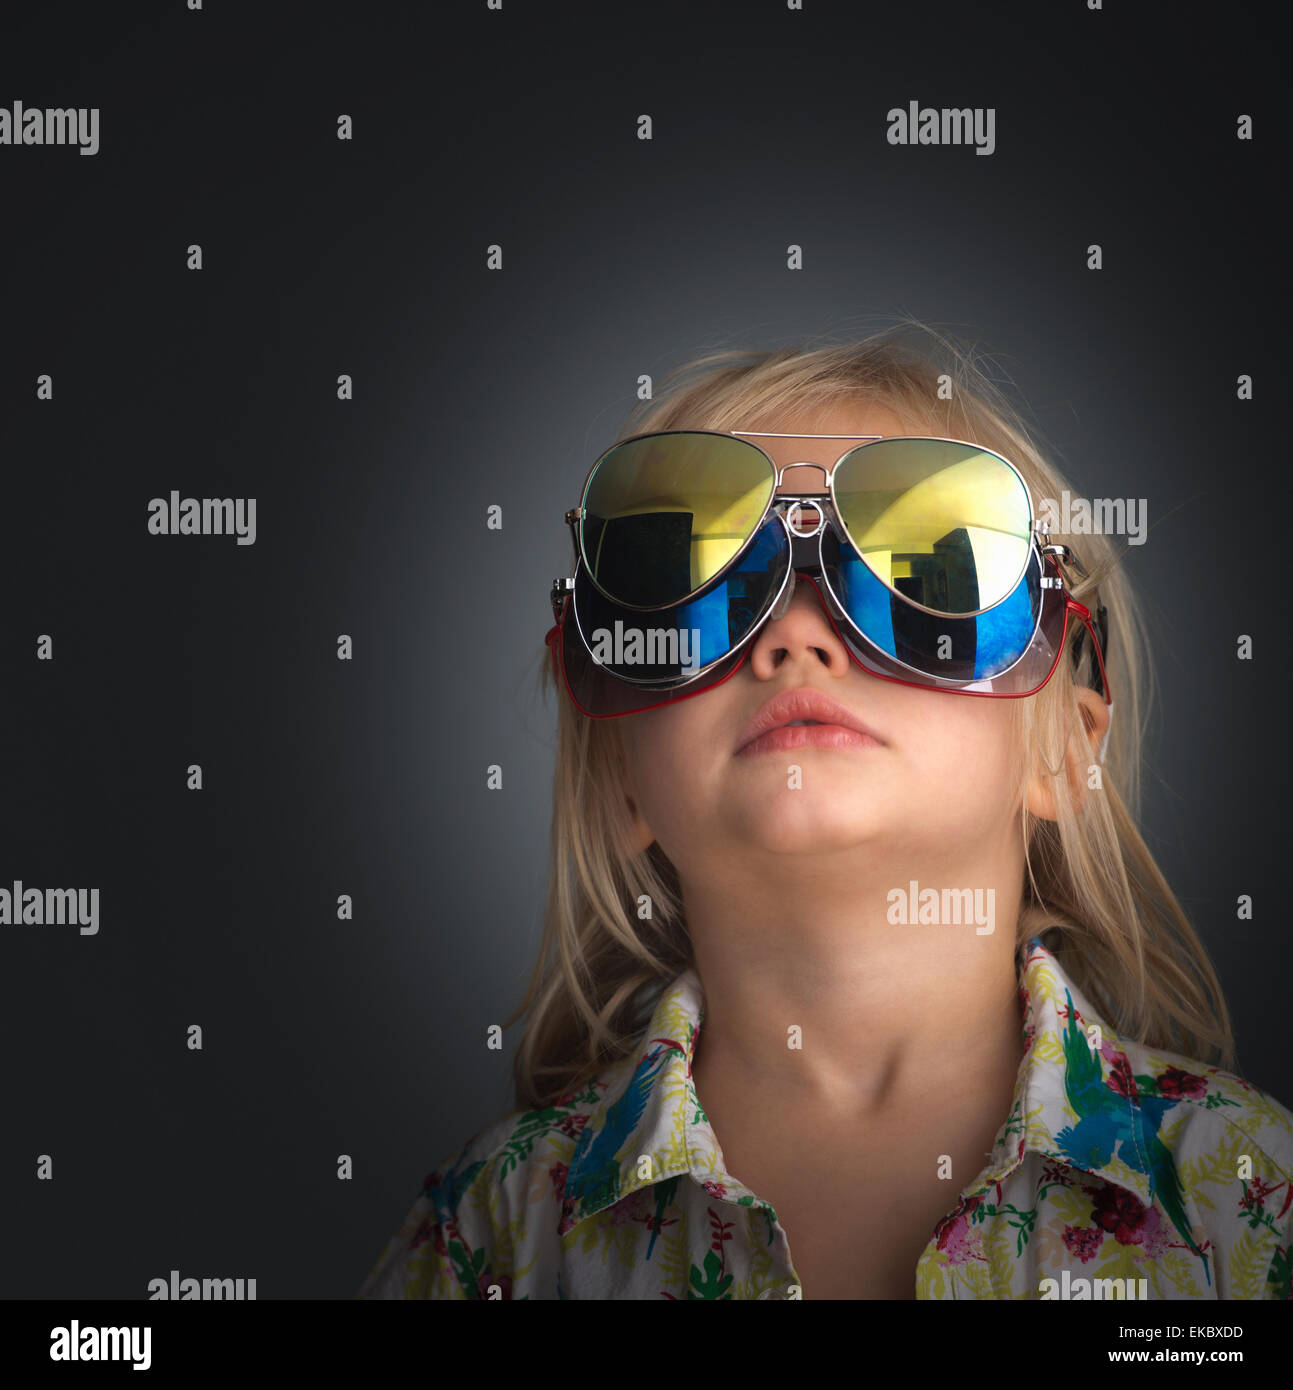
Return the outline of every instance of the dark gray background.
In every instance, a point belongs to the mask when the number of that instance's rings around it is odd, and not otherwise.
[[[1085,494],[1146,497],[1157,529],[1126,563],[1148,602],[1164,690],[1148,748],[1146,836],[1216,961],[1237,1021],[1242,1072],[1290,1104],[1287,918],[1275,862],[1286,824],[1284,309],[1275,192],[1286,135],[1272,36],[1242,3],[1189,34],[1176,7],[935,3],[908,12],[812,0],[803,14],[778,4],[417,6],[217,3],[196,15],[175,4],[41,7],[40,17],[0,19],[0,102],[101,107],[101,152],[0,147],[0,499],[5,557],[0,623],[4,746],[0,882],[100,887],[102,931],[3,927],[5,1296],[143,1297],[153,1276],[257,1277],[259,1297],[351,1297],[434,1165],[509,1107],[510,1058],[480,1041],[516,1004],[540,936],[555,715],[536,695],[550,580],[571,562],[562,513],[632,403],[636,383],[707,349],[863,332],[871,315],[911,312],[992,352]],[[885,111],[910,102],[997,108],[997,153],[887,145]],[[258,498],[258,541],[148,536],[145,504],[170,492]],[[1236,633],[1254,634],[1256,661],[1235,661]],[[1256,401],[1234,400],[1238,373],[1255,376]],[[36,634],[54,635],[56,660],[34,660]],[[335,400],[337,373],[354,374],[355,401]],[[1256,140],[1235,141],[1237,113],[1254,116]],[[1251,892],[1256,920],[1236,923],[1234,901]],[[355,661],[335,660],[337,633],[354,636]],[[803,272],[783,268],[790,242],[806,248]],[[333,138],[338,113],[354,117],[354,142]],[[206,269],[185,270],[188,243],[204,245]],[[54,1156],[54,1182],[34,1180],[39,1153]],[[1084,269],[1089,242],[1105,247],[1103,272]],[[197,761],[207,789],[185,791],[185,766]],[[340,892],[354,894],[355,921],[336,921]],[[55,400],[35,401],[35,376],[48,371]],[[483,268],[492,242],[505,248],[502,274]],[[634,136],[640,112],[655,117],[653,142]],[[335,1179],[340,1153],[354,1156],[354,1181]],[[491,503],[504,507],[503,532],[484,529]]]

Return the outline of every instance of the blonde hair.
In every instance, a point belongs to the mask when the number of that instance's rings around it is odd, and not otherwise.
[[[1027,867],[1016,940],[1017,962],[1028,939],[1043,933],[1079,988],[1123,1037],[1233,1069],[1235,1044],[1221,987],[1201,943],[1137,828],[1142,733],[1153,689],[1143,622],[1109,537],[1083,534],[1070,543],[1088,573],[1070,592],[1094,611],[1101,600],[1108,613],[1107,675],[1116,710],[1102,774],[1103,794],[1075,798],[1063,769],[1069,731],[1085,727],[1067,652],[1086,628],[1073,621],[1054,678],[1034,697],[1012,700],[1021,799],[1033,749],[1051,777],[1058,817],[1052,822],[1021,812]],[[517,1106],[528,1110],[570,1095],[635,1047],[660,990],[693,962],[677,874],[657,843],[642,851],[634,839],[625,790],[625,762],[619,719],[590,719],[574,709],[545,658],[540,680],[558,700],[558,736],[543,942],[526,995],[505,1027],[530,1014],[512,1064]],[[977,442],[1010,458],[1026,480],[1035,502],[1075,491],[1046,456],[1006,397],[967,352],[924,324],[907,319],[844,344],[766,351],[727,349],[696,359],[667,376],[661,396],[635,407],[619,437],[661,429],[784,429],[785,420],[858,401],[889,407],[910,431]],[[639,921],[635,904],[648,894],[653,915]],[[1051,542],[1069,543],[1069,537],[1052,529]]]

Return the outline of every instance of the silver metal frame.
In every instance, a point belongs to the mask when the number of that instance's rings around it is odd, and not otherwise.
[[[772,471],[774,485],[767,505],[747,538],[745,544],[765,525],[778,503],[814,503],[821,519],[817,530],[805,538],[820,534],[828,520],[836,526],[878,581],[910,606],[940,618],[974,618],[997,606],[1012,594],[1027,571],[1038,536],[1049,535],[1048,523],[1037,520],[1029,485],[1012,462],[994,450],[974,442],[946,437],[918,435],[810,434],[732,430],[675,429],[642,432],[608,446],[593,463],[581,489],[579,507],[566,511],[565,520],[571,525],[576,561],[582,560],[590,582],[609,601],[626,610],[646,612],[679,605],[718,581],[739,558],[745,545],[703,585],[677,601],[651,608],[625,603],[598,584],[584,549],[582,527],[588,490],[597,469],[613,450],[640,439],[678,434],[710,434],[720,438],[742,438],[762,455]],[[948,613],[923,605],[902,593],[875,571],[847,529],[835,495],[835,477],[841,463],[872,443],[902,439],[923,440],[957,444],[997,457],[1017,477],[1026,499],[1029,519],[1030,543],[1022,565],[1001,598],[983,608],[964,613]],[[769,454],[751,439],[762,437],[773,438],[862,440],[840,455],[832,466],[801,460],[778,467]],[[785,474],[794,468],[813,467],[825,473],[828,491],[821,493],[779,493]],[[566,588],[559,579],[553,585],[553,605],[556,612],[558,594]],[[819,502],[827,500],[832,504],[829,517]]]

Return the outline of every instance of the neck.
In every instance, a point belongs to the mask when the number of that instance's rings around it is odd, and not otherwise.
[[[705,999],[705,1019],[693,1067],[698,1092],[756,1093],[774,1114],[809,1114],[841,1123],[900,1116],[963,1097],[967,1103],[1010,1096],[1023,1052],[1014,949],[1023,871],[1022,853],[971,866],[942,859],[909,864],[904,872],[858,864],[857,851],[784,857],[770,876],[766,865],[729,860],[727,872],[682,884],[688,924]],[[946,895],[943,889],[968,889],[971,897]],[[993,904],[991,915],[973,908]]]

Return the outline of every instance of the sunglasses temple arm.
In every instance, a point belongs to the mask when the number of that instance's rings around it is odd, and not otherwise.
[[[564,621],[566,602],[574,587],[574,577],[560,577],[553,580],[550,592],[550,597],[555,625],[559,626]],[[573,554],[572,575],[577,572],[580,560],[579,525],[581,509],[577,507],[566,511],[563,518],[570,528]],[[551,644],[553,634],[551,630],[545,640]]]
[[[1105,762],[1113,723],[1114,705],[1104,662],[1104,650],[1107,639],[1107,611],[1103,604],[1099,604],[1094,622],[1088,607],[1069,597],[1067,604],[1069,611],[1076,614],[1087,630],[1094,656],[1093,671],[1099,681],[1099,692],[1104,696],[1109,718],[1109,724],[1102,739],[1098,755],[1101,765]]]

